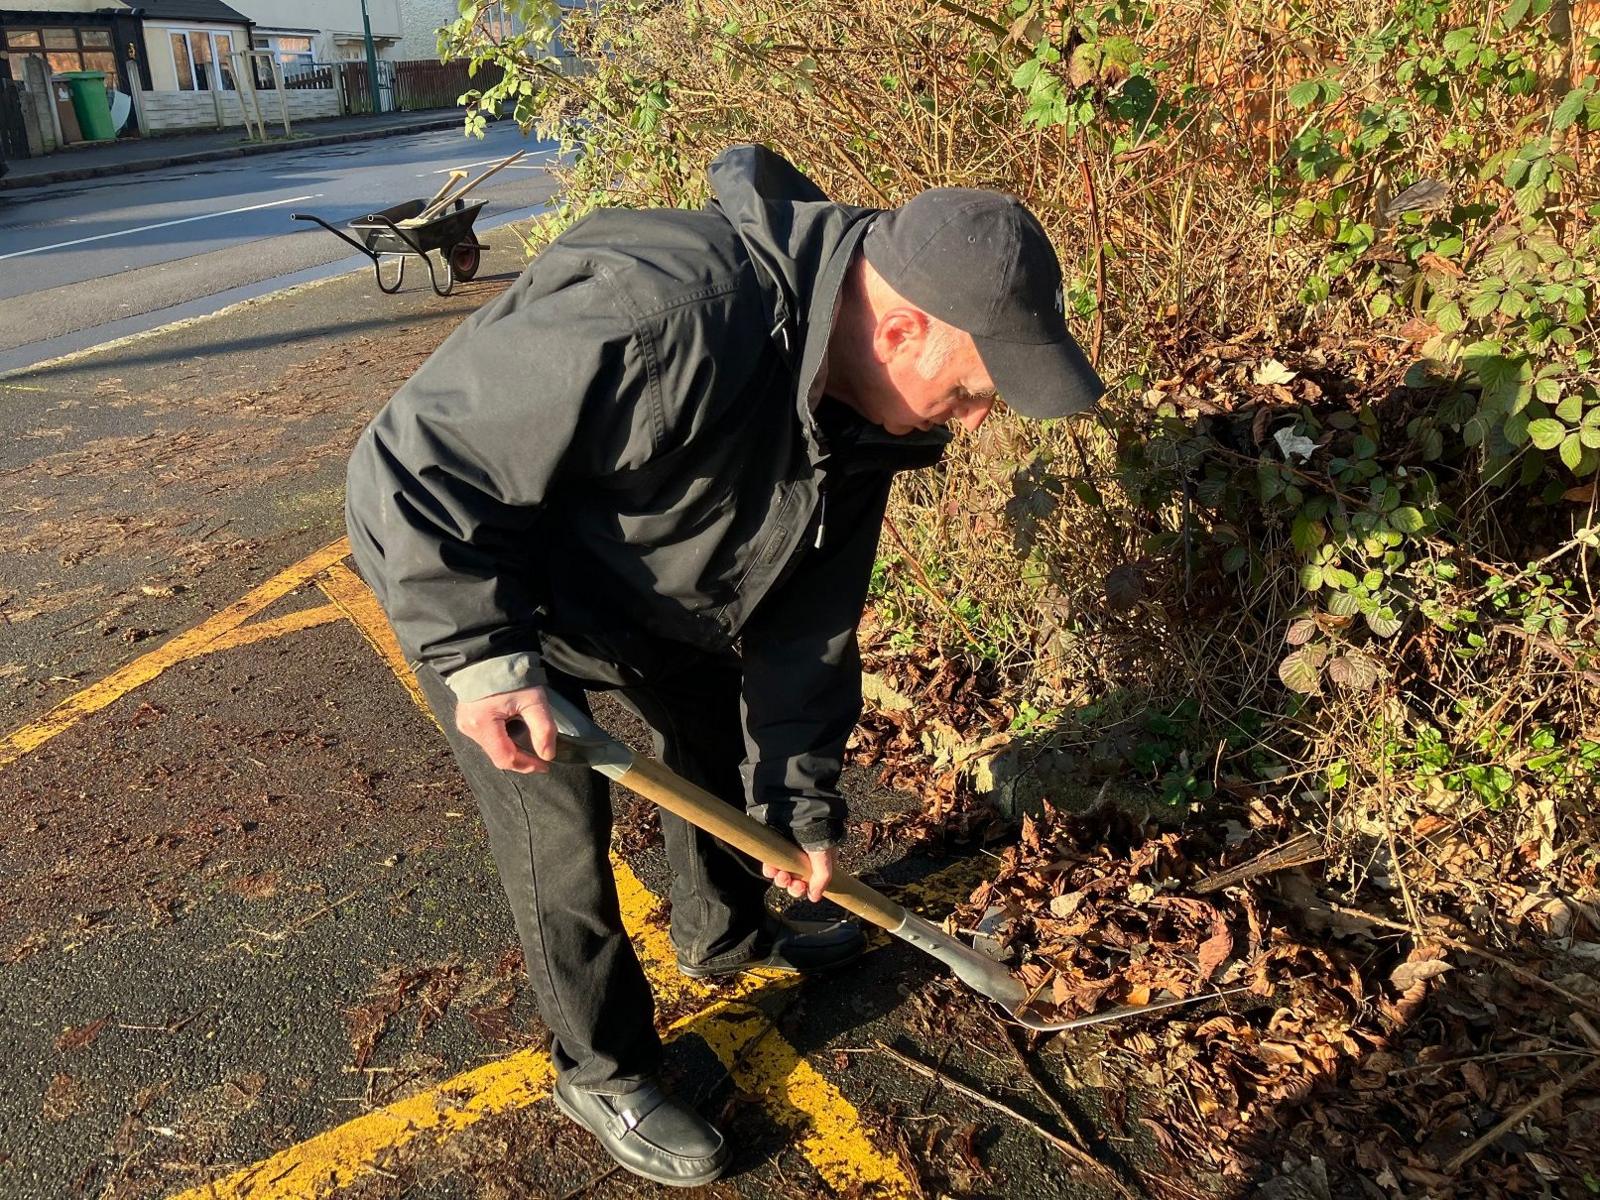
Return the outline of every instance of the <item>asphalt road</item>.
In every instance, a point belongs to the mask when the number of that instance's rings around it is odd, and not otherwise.
[[[508,215],[542,206],[551,191],[546,166],[554,153],[549,145],[524,139],[513,125],[495,125],[481,142],[450,129],[0,193],[0,371],[18,369],[55,356],[203,312],[359,261],[341,240],[313,225],[290,222],[291,212],[313,212],[336,224],[411,198],[429,196],[446,180],[449,168],[471,164],[474,175],[519,147],[528,149],[530,158],[498,174],[475,194],[489,202],[477,222],[485,230]]]

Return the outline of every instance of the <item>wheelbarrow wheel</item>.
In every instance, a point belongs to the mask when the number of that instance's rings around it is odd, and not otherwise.
[[[472,280],[479,270],[481,259],[481,249],[476,243],[460,243],[453,247],[449,253],[449,266],[455,280],[463,282]]]

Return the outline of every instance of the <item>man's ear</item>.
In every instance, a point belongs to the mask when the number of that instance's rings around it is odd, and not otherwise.
[[[897,306],[886,311],[880,316],[874,332],[873,346],[875,355],[879,361],[886,364],[908,353],[914,355],[919,353],[929,328],[929,317],[918,309],[908,306]]]

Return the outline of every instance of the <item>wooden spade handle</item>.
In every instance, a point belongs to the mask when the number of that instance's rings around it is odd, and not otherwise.
[[[496,164],[471,181],[463,185],[457,190],[446,193],[428,205],[415,219],[419,223],[428,220],[457,200],[461,199],[486,180],[504,168],[518,161],[527,154],[525,150],[519,150]]]
[[[780,866],[799,877],[810,877],[810,861],[799,847],[758,821],[649,758],[633,754],[631,765],[616,778],[622,785],[761,862]],[[850,912],[891,932],[903,925],[907,913],[903,907],[851,875],[839,871],[832,879],[824,894]]]

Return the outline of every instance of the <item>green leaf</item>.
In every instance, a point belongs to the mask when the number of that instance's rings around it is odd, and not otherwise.
[[[1309,591],[1316,591],[1322,586],[1323,572],[1322,567],[1316,564],[1305,564],[1299,569],[1299,580],[1302,586]]]
[[[1409,534],[1414,534],[1422,531],[1427,526],[1426,518],[1417,508],[1410,506],[1401,506],[1389,515],[1389,521],[1393,527]]]
[[[1470,300],[1467,307],[1467,315],[1473,319],[1481,319],[1490,315],[1498,308],[1502,294],[1498,291],[1485,291],[1479,293]]]
[[[1566,435],[1566,427],[1562,422],[1546,417],[1531,421],[1528,426],[1528,435],[1533,444],[1541,450],[1549,450],[1558,446]]]
[[[1354,616],[1358,611],[1358,605],[1355,597],[1349,593],[1336,591],[1330,594],[1327,599],[1327,609],[1330,614],[1337,616]]]
[[[1331,566],[1325,566],[1321,569],[1324,582],[1331,588],[1350,589],[1358,586],[1358,581],[1355,575],[1347,569]]]
[[[1575,433],[1566,437],[1561,444],[1559,451],[1560,460],[1571,470],[1577,471],[1582,460],[1584,448],[1579,435]]]
[[[1226,551],[1222,560],[1222,567],[1225,572],[1236,572],[1242,570],[1248,565],[1250,557],[1248,549],[1241,545],[1235,545]]]
[[[1304,80],[1291,87],[1287,95],[1288,100],[1292,107],[1300,110],[1308,107],[1319,99],[1322,89],[1321,82],[1314,80]]]
[[[1390,609],[1384,608],[1375,612],[1366,614],[1364,618],[1365,622],[1375,635],[1386,638],[1392,637],[1402,629],[1402,622],[1396,618]]]
[[[1555,416],[1570,424],[1577,424],[1583,417],[1583,397],[1579,394],[1575,393],[1555,407]]]
[[[1535,394],[1540,401],[1553,407],[1559,403],[1563,389],[1561,380],[1552,378],[1540,378],[1535,385]]]
[[[1325,531],[1320,522],[1310,519],[1303,511],[1294,518],[1291,528],[1291,539],[1296,549],[1303,553],[1310,551],[1324,540]]]
[[[1465,322],[1460,305],[1454,301],[1450,301],[1438,309],[1433,315],[1434,320],[1441,332],[1448,334],[1459,332],[1465,326]]]
[[[1306,695],[1316,694],[1320,689],[1320,676],[1322,664],[1327,654],[1326,648],[1321,646],[1305,646],[1285,657],[1279,664],[1278,673],[1281,681],[1293,691]]]
[[[1567,129],[1584,113],[1589,94],[1588,86],[1581,86],[1570,89],[1556,109],[1552,117],[1552,128],[1558,131]]]
[[[1577,436],[1584,447],[1592,449],[1600,448],[1600,426],[1583,425],[1577,432]]]

